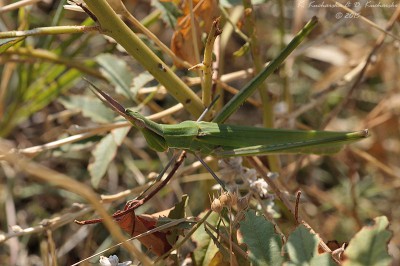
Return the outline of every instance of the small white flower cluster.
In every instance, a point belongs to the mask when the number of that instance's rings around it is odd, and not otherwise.
[[[239,183],[245,183],[251,191],[259,195],[263,199],[267,198],[272,200],[273,196],[268,193],[268,184],[262,179],[258,178],[256,170],[244,167],[243,168],[242,161],[242,157],[237,157],[233,158],[225,159],[219,161],[220,170],[219,174],[221,179],[226,183],[226,186],[229,191],[237,191],[239,187]],[[275,178],[277,174],[275,173],[269,173],[271,178]]]
[[[249,180],[250,186],[250,188],[254,191],[258,192],[259,196],[263,198],[268,195],[268,184],[264,181],[266,180],[258,179],[256,180]]]
[[[104,256],[100,256],[100,258],[99,262],[101,266],[128,266],[132,264],[132,262],[130,261],[123,262],[119,263],[119,259],[118,256],[114,255],[110,255],[108,258]]]

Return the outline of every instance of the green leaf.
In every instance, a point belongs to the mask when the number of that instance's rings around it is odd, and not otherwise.
[[[183,218],[186,217],[186,208],[188,201],[188,197],[185,193],[183,196],[182,194],[182,199],[179,203],[175,204],[174,208],[169,212],[168,218],[177,219]]]
[[[5,136],[11,131],[13,127],[21,122],[34,113],[43,108],[61,94],[66,91],[74,85],[81,73],[75,69],[66,70],[66,67],[62,65],[55,66],[42,64],[48,67],[46,71],[38,73],[29,73],[29,75],[35,75],[35,82],[29,84],[27,88],[22,90],[19,88],[12,91],[13,94],[20,93],[21,102],[24,106],[20,106],[18,102],[14,102],[15,106],[10,105],[11,113],[6,113],[4,118],[0,122],[0,136]],[[19,73],[20,76],[26,75],[27,73]],[[19,87],[23,87],[25,85],[20,84]]]
[[[238,49],[238,50],[233,53],[233,54],[235,57],[239,57],[243,56],[249,51],[250,47],[250,43],[248,42],[247,42],[242,46]]]
[[[81,111],[84,116],[90,118],[94,121],[102,123],[106,123],[112,121],[115,116],[113,112],[108,108],[100,101],[96,98],[83,96],[81,95],[77,96],[73,96],[65,97],[60,99],[59,102],[65,106],[68,109]]]
[[[318,248],[319,238],[303,225],[299,225],[290,235],[286,244],[285,245],[285,249],[289,256],[290,261],[284,265],[311,265],[315,266],[324,265],[335,265],[334,261],[329,254],[318,255],[317,248]]]
[[[175,205],[173,209],[169,212],[168,217],[170,219],[180,219],[186,217],[186,208],[188,201],[188,197],[185,193],[185,195],[182,195],[182,200],[176,204]],[[172,245],[175,244],[175,243],[179,236],[183,234],[183,228],[188,229],[189,229],[190,225],[190,224],[186,223],[182,223],[180,226],[176,226],[175,229],[171,229],[167,237],[168,242]],[[164,218],[160,218],[161,221]]]
[[[101,71],[104,76],[116,87],[116,91],[122,94],[128,98],[133,100],[130,90],[131,83],[134,76],[131,69],[128,66],[126,62],[115,56],[110,54],[101,54],[96,56],[96,60],[101,67],[100,71]]]
[[[2,53],[19,42],[25,39],[25,37],[20,37],[16,38],[12,38],[0,39],[0,54]]]
[[[290,258],[291,262],[301,265],[311,260],[313,256],[315,256],[317,249],[318,243],[318,239],[316,235],[311,234],[309,230],[303,225],[301,225],[296,228],[294,232],[292,232],[288,239],[288,241],[285,246]]]
[[[348,266],[362,266],[366,265],[373,266],[385,266],[390,265],[392,259],[388,252],[387,246],[389,241],[392,236],[392,232],[387,229],[389,224],[387,217],[382,216],[374,219],[374,224],[369,226],[365,226],[353,237],[344,253],[346,259],[343,265]]]
[[[257,216],[253,210],[249,210],[246,214],[244,220],[240,222],[240,231],[242,234],[244,243],[247,245],[249,252],[249,257],[253,264],[254,265],[282,265],[283,259],[281,255],[282,241],[281,236],[275,232],[274,225],[262,216]]]
[[[323,254],[317,255],[312,258],[309,265],[314,266],[337,266],[337,265],[334,261],[329,253],[325,253]],[[296,265],[298,265],[297,263]]]
[[[196,248],[193,254],[195,262],[195,265],[199,266],[203,265],[208,266],[218,251],[218,247],[214,243],[212,239],[209,234],[205,231],[203,226],[202,226],[193,234],[192,239],[196,244]],[[212,225],[212,226],[216,226],[219,220],[219,214],[212,212],[206,221]],[[206,211],[200,215],[200,218],[205,215]]]
[[[118,146],[122,143],[122,141],[128,132],[130,128],[122,128],[114,129],[111,134],[106,135],[96,146],[92,153],[94,160],[88,165],[88,169],[90,173],[92,186],[97,188],[102,178],[106,172],[108,168],[109,163],[113,160],[116,154]]]

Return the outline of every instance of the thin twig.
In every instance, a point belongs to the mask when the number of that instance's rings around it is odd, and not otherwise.
[[[2,55],[17,55],[25,59],[30,59],[34,64],[38,61],[31,59],[36,59],[50,62],[56,64],[61,64],[71,68],[74,68],[86,74],[97,78],[103,80],[107,80],[100,71],[94,69],[85,63],[81,61],[75,61],[65,57],[63,57],[55,53],[51,52],[47,50],[37,48],[35,49],[29,48],[20,47],[16,48],[10,48],[7,50],[2,52]]]
[[[148,194],[141,199],[140,200],[128,201],[123,211],[118,211],[112,215],[113,219],[118,218],[124,216],[129,213],[134,212],[134,210],[141,206],[149,200],[161,190],[169,181],[183,162],[186,155],[186,151],[182,151],[179,157],[175,163],[174,166],[171,171],[163,181],[153,190]],[[103,218],[97,218],[99,219],[94,219],[81,221],[75,220],[75,223],[82,225],[100,223],[104,221]]]
[[[14,237],[18,237],[43,232],[49,229],[54,230],[69,223],[73,221],[78,217],[80,217],[88,213],[94,209],[87,207],[76,211],[71,211],[67,213],[48,219],[46,219],[39,223],[39,225],[26,228],[18,230],[5,234],[0,234],[0,244],[7,240]]]
[[[83,33],[95,31],[99,32],[99,27],[97,26],[54,26],[50,27],[41,27],[29,30],[23,31],[14,31],[0,32],[0,39],[10,38],[17,37],[38,36],[39,35],[49,35],[70,34]]]
[[[355,148],[356,147],[351,147],[350,150],[352,152],[356,155],[358,156],[372,165],[376,167],[383,172],[395,180],[400,180],[400,174],[398,173],[393,169],[380,161],[375,157],[371,155],[371,154],[359,149]]]
[[[340,111],[345,109],[345,107],[350,103],[351,97],[354,93],[360,84],[364,81],[364,77],[368,67],[374,60],[375,56],[383,44],[386,36],[386,32],[380,35],[371,51],[367,57],[362,69],[356,78],[353,84],[344,97],[342,102],[337,105],[334,110],[331,111],[326,119],[322,125],[322,128],[325,128],[333,118],[337,116]],[[393,14],[388,22],[386,27],[386,31],[391,30],[393,26],[400,14],[400,4]]]
[[[43,1],[41,0],[21,0],[14,3],[1,7],[0,8],[0,14],[3,13],[11,11],[28,5],[32,5],[38,2]]]
[[[300,223],[298,213],[300,212],[298,212],[301,194],[301,193],[300,189],[298,192],[297,190],[296,196],[295,211],[295,220],[299,225]]]
[[[390,36],[396,40],[400,40],[399,36],[397,36],[393,34],[387,30],[383,29],[375,23],[365,17],[361,15],[355,11],[345,6],[338,2],[335,2],[335,4],[343,9],[348,12],[354,15],[359,18],[365,22],[369,25],[378,30],[384,33],[385,35],[389,35]]]

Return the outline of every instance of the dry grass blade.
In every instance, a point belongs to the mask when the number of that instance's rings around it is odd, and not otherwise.
[[[125,238],[119,228],[108,214],[104,207],[102,205],[98,197],[90,187],[84,186],[79,182],[67,176],[21,157],[14,153],[9,153],[9,150],[2,146],[0,146],[0,154],[4,154],[3,160],[4,160],[18,167],[20,170],[25,172],[40,181],[55,185],[66,190],[77,194],[88,201],[104,220],[104,224],[108,229],[111,235],[119,242],[124,242]],[[145,265],[151,265],[150,261],[146,256],[130,243],[126,242],[123,246],[138,258]]]

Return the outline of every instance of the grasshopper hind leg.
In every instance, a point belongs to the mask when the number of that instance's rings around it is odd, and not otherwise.
[[[202,164],[210,173],[217,182],[223,189],[225,191],[227,191],[225,184],[215,173],[201,157],[196,154],[193,155],[202,163]]]

